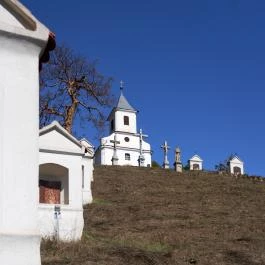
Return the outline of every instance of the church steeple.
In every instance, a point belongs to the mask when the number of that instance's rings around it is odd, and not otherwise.
[[[116,107],[114,107],[108,119],[110,122],[110,131],[111,133],[119,131],[120,132],[133,133],[133,134],[137,133],[136,123],[137,123],[136,119],[136,115],[137,111],[132,107],[126,98],[123,93],[124,86],[124,82],[122,80],[120,83],[120,96],[117,103]]]
[[[124,83],[122,80],[120,83],[120,96],[117,104],[116,109],[137,112],[129,103],[125,97],[123,93],[124,85],[123,87]]]

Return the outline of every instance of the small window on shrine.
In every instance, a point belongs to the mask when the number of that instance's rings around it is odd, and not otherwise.
[[[241,173],[241,168],[236,166],[232,169],[234,169],[234,174],[237,175],[241,175],[242,171]]]
[[[129,125],[129,117],[128,116],[124,116],[124,125]]]
[[[124,138],[125,142],[129,142],[130,141],[129,137],[126,137]]]
[[[131,160],[130,155],[129,153],[125,153],[125,160],[130,161]]]
[[[199,170],[200,168],[199,164],[193,164],[193,170]]]
[[[111,129],[113,132],[114,128],[114,120],[111,120]]]
[[[84,188],[84,165],[82,165],[82,188]]]

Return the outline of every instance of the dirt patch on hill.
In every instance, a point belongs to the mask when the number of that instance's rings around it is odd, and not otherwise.
[[[43,265],[69,264],[74,265],[104,264],[109,265],[138,264],[201,264],[222,265],[226,264],[255,265],[265,264],[265,222],[265,183],[257,180],[253,181],[245,178],[234,178],[229,175],[222,175],[200,172],[192,172],[180,174],[168,170],[115,167],[97,167],[95,171],[93,189],[94,203],[86,207],[84,212],[85,222],[85,228],[81,242],[68,244],[52,242],[43,242],[42,248]]]

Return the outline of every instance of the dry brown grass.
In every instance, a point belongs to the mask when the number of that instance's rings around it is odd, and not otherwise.
[[[42,246],[43,265],[60,265],[64,264],[77,265],[127,265],[134,264],[138,265],[147,264],[153,265],[174,264],[181,264],[228,265],[232,264],[249,265],[265,265],[265,205],[265,182],[243,178],[235,178],[228,175],[222,175],[200,172],[190,172],[182,174],[178,174],[172,171],[166,171],[159,169],[143,169],[127,167],[98,167],[95,171],[95,179],[93,186],[94,203],[85,208],[85,228],[82,242],[68,244],[45,241]]]

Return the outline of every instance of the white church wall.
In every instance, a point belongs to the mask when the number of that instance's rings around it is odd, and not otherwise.
[[[115,114],[115,130],[118,131],[131,133],[135,133],[137,132],[136,115],[134,112],[116,111]],[[128,116],[129,118],[129,125],[124,125],[124,116]]]
[[[119,159],[118,164],[123,165],[140,166],[138,161],[140,153],[139,154],[140,145],[139,136],[123,133],[116,133],[117,140],[121,143],[117,145],[117,154]],[[101,150],[97,150],[95,161],[96,164],[108,165],[112,165],[112,159],[114,151],[113,147],[113,143],[111,143],[111,140],[114,140],[114,133],[109,136],[101,139]],[[142,145],[144,150],[143,154],[145,158],[144,166],[151,166],[151,162],[150,145],[144,141],[143,141]],[[125,160],[125,154],[130,154],[130,160]],[[124,138],[128,138],[129,139],[128,143]]]
[[[95,156],[95,163],[102,165],[113,165],[112,160],[114,153],[114,139],[115,143],[117,152],[116,153],[118,160],[118,162],[115,158],[115,165],[122,165],[139,166],[139,157],[141,152],[145,158],[144,165],[142,162],[140,166],[151,166],[151,148],[149,144],[142,140],[142,146],[140,146],[140,137],[145,137],[141,131],[141,136],[137,132],[137,111],[129,104],[127,100],[123,94],[123,89],[121,86],[121,93],[116,107],[113,108],[109,116],[108,120],[110,123],[110,130],[111,134],[107,137],[101,138],[100,146],[97,150]]]
[[[105,148],[101,150],[101,163],[104,165],[112,165],[112,164],[113,148]]]
[[[139,158],[139,152],[135,151],[126,150],[122,150],[118,149],[117,152],[118,157],[119,159],[118,163],[119,165],[123,165],[138,166],[139,164],[138,160]],[[130,158],[130,160],[126,160],[126,154],[128,154]]]

